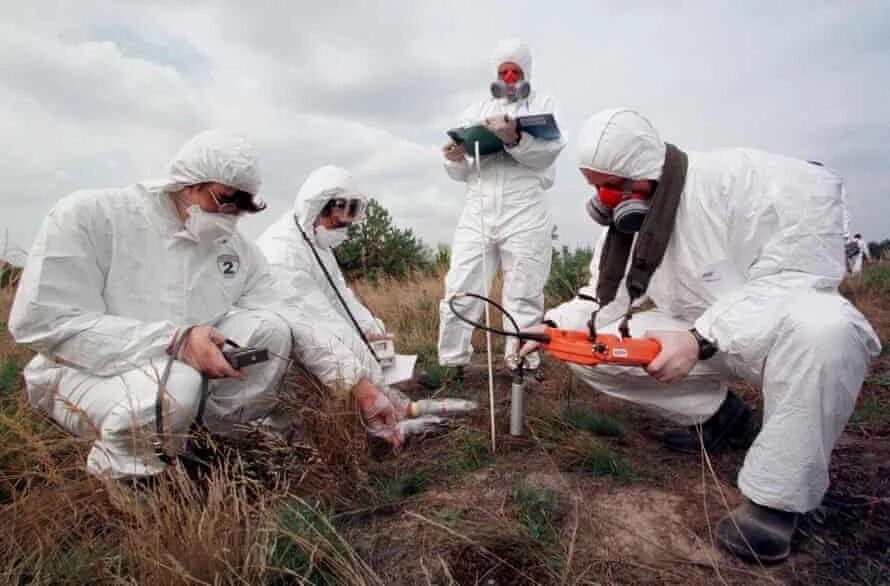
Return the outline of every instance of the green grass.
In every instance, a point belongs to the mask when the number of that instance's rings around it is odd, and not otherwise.
[[[434,358],[425,363],[422,369],[421,374],[418,378],[418,382],[423,386],[429,389],[436,389],[444,387],[452,391],[459,390],[463,390],[464,385],[462,381],[457,380],[456,376],[457,372],[455,367],[445,366],[440,365]]]
[[[565,559],[560,544],[560,535],[558,526],[562,513],[556,493],[552,488],[527,486],[522,486],[512,491],[512,507],[514,515],[522,530],[543,551],[543,557],[554,575],[562,575],[565,565]]]
[[[869,396],[861,404],[857,406],[850,419],[850,423],[856,425],[864,425],[869,424],[884,418],[890,416],[890,407],[879,400],[878,396]]]
[[[385,478],[380,480],[378,484],[378,495],[386,502],[397,502],[426,491],[430,483],[430,478],[428,472],[409,472]]]
[[[513,501],[513,511],[518,521],[528,536],[534,540],[549,545],[555,545],[559,539],[559,534],[555,527],[555,520],[559,515],[559,504],[554,490],[550,488],[544,488],[523,486],[514,490],[512,495]]]
[[[565,416],[568,421],[575,429],[606,437],[620,437],[624,435],[625,431],[623,427],[615,420],[605,415],[576,409],[566,410]]]
[[[452,474],[462,474],[491,465],[494,460],[489,450],[489,441],[487,436],[477,431],[470,431],[457,442],[455,455],[445,460],[444,465],[446,470]]]
[[[591,441],[584,449],[582,469],[590,475],[598,477],[610,477],[621,483],[630,483],[644,479],[646,475],[643,471],[608,447]]]
[[[453,523],[460,520],[461,516],[460,512],[450,509],[445,509],[435,513],[435,516],[440,520],[446,523]]]
[[[338,534],[334,526],[324,513],[302,501],[296,501],[286,504],[278,510],[274,523],[275,539],[274,546],[267,563],[269,571],[266,583],[271,585],[299,583],[322,584],[335,584],[339,583],[335,575],[328,566],[328,561],[334,558],[343,558],[348,556],[345,543]],[[300,576],[301,580],[296,580],[296,576]]]
[[[890,388],[890,371],[889,371],[878,374],[874,374],[866,378],[866,382],[870,384],[874,384],[883,387]]]
[[[18,388],[23,366],[16,358],[10,358],[0,366],[0,396],[8,396],[13,394]]]
[[[890,289],[890,265],[885,264],[874,265],[862,273],[865,288],[875,292],[884,292]]]

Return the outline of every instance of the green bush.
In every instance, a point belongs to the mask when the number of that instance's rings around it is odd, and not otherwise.
[[[571,252],[567,246],[563,246],[561,250],[553,249],[553,255],[550,273],[545,288],[545,292],[551,303],[559,303],[573,298],[579,289],[588,283],[590,277],[589,266],[593,256],[593,251],[590,247],[579,248]]]
[[[371,198],[363,221],[350,227],[345,241],[334,250],[339,264],[348,278],[362,277],[372,283],[384,276],[400,279],[417,270],[433,270],[432,254],[411,229],[403,229],[395,227],[388,211],[375,200]]]

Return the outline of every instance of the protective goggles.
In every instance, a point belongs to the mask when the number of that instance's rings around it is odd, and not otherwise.
[[[254,213],[261,211],[266,207],[265,203],[259,198],[243,190],[239,190],[232,194],[227,196],[217,195],[213,189],[207,189],[218,208],[218,213],[232,214],[241,212]]]
[[[363,217],[366,205],[364,198],[352,196],[341,196],[334,197],[327,202],[322,210],[321,215],[326,216],[336,212],[340,220],[352,222],[358,221]]]

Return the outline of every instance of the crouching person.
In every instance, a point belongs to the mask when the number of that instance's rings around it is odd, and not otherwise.
[[[205,423],[213,433],[232,434],[239,424],[274,422],[277,387],[285,370],[293,341],[287,310],[268,303],[268,291],[275,285],[261,253],[235,229],[240,214],[260,212],[265,206],[257,196],[260,178],[253,147],[243,138],[218,131],[200,133],[185,144],[170,164],[165,180],[118,189],[77,192],[61,200],[47,216],[37,236],[10,315],[10,330],[16,340],[38,352],[25,371],[29,400],[70,432],[97,438],[87,458],[87,471],[104,477],[135,478],[155,475],[165,469],[165,455],[179,451],[201,406]],[[241,345],[268,348],[271,360],[238,371],[227,362],[221,351],[227,339]],[[358,401],[368,416],[386,416],[373,392],[365,392]],[[165,451],[155,450],[159,438],[164,440]]]
[[[579,378],[600,391],[653,408],[682,426],[702,425],[700,430],[680,429],[665,434],[667,448],[687,452],[716,448],[743,432],[751,410],[724,383],[735,375],[762,389],[764,400],[763,424],[738,475],[738,487],[747,500],[718,523],[715,534],[720,544],[741,557],[774,563],[787,558],[799,515],[818,507],[829,485],[830,455],[852,412],[870,361],[880,350],[879,340],[862,314],[837,292],[844,273],[842,179],[805,161],[745,148],[686,153],[662,140],[646,118],[631,110],[606,110],[590,118],[579,133],[579,170],[595,192],[588,203],[589,215],[608,228],[595,253],[590,286],[581,291],[603,303],[596,322],[603,332],[613,333],[632,302],[647,294],[658,308],[634,315],[630,322],[631,335],[659,340],[662,351],[645,370],[608,365],[572,367]],[[546,316],[561,328],[585,330],[595,303],[578,298],[551,310]]]

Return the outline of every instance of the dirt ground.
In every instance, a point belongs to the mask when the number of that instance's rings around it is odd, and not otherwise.
[[[485,408],[445,433],[412,441],[403,453],[371,465],[371,475],[380,478],[424,478],[425,490],[367,515],[345,520],[350,541],[380,575],[394,583],[423,583],[453,580],[460,584],[582,583],[879,584],[890,579],[890,429],[886,418],[868,427],[852,424],[841,440],[832,460],[832,484],[823,507],[802,521],[789,562],[769,569],[741,562],[717,547],[711,531],[727,510],[742,502],[734,481],[744,459],[744,447],[710,455],[710,466],[700,457],[672,453],[663,447],[659,438],[669,425],[643,409],[592,391],[575,388],[570,399],[572,411],[606,414],[625,430],[619,437],[604,437],[575,429],[560,429],[558,438],[548,437],[565,412],[573,384],[569,370],[559,362],[546,362],[547,380],[532,384],[527,396],[527,427],[523,438],[508,436],[510,378],[497,375],[497,454],[474,469],[457,474],[447,462],[464,449],[467,436],[475,438],[479,455],[488,450],[487,370],[481,360],[470,368],[464,383],[447,387],[438,394],[477,399]],[[534,531],[535,523],[523,519],[516,506],[518,488],[553,497],[542,517],[553,533]],[[591,444],[605,446],[634,472],[599,475],[591,472],[580,456]],[[860,401],[875,395],[887,400],[888,388],[869,384]],[[757,392],[740,384],[736,389],[758,411]],[[431,393],[417,385],[402,387],[413,398]],[[886,356],[876,368],[885,372],[890,364]]]

